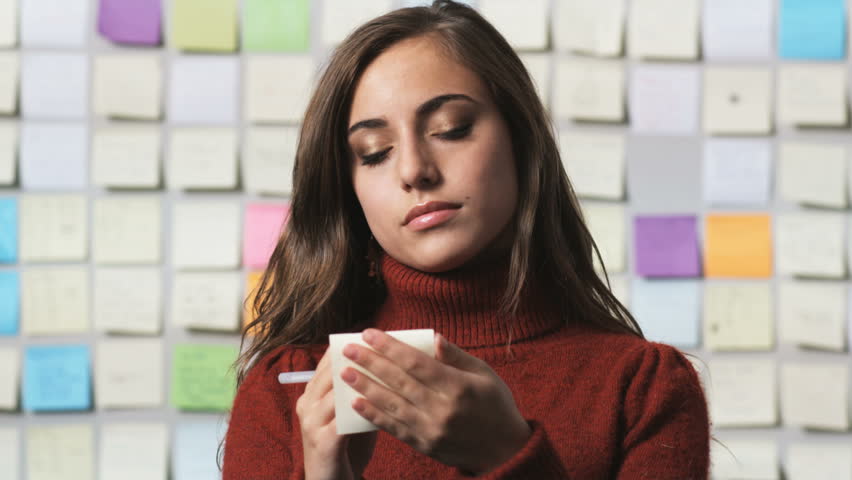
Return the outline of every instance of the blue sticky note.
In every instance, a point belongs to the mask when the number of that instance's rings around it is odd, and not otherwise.
[[[19,326],[20,310],[20,280],[19,273],[15,271],[0,271],[0,335],[17,335]]]
[[[224,436],[224,432],[219,432],[218,422],[179,422],[175,427],[175,438],[172,455],[172,471],[174,480],[187,480],[206,479],[213,480],[222,478],[216,461],[219,440]]]
[[[30,411],[68,411],[89,410],[91,406],[91,364],[89,347],[85,345],[40,345],[26,347],[24,360],[23,391],[23,409]]]
[[[844,0],[781,0],[779,23],[780,57],[788,59],[840,60],[845,58],[847,17]]]
[[[688,348],[697,348],[699,344],[700,297],[701,283],[697,280],[649,280],[638,278],[633,283],[631,294],[632,312],[648,340]]]
[[[17,261],[18,225],[18,215],[17,200],[14,198],[0,198],[0,263],[14,263]]]

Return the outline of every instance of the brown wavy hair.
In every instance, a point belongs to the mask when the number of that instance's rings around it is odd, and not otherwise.
[[[553,297],[561,300],[566,320],[588,322],[616,332],[626,332],[645,338],[636,320],[611,292],[605,270],[602,278],[594,268],[593,255],[601,257],[582,216],[581,209],[561,161],[555,137],[555,129],[521,60],[503,36],[473,8],[448,0],[436,0],[429,6],[397,9],[361,25],[336,48],[321,75],[306,110],[295,158],[290,217],[258,285],[252,308],[257,318],[244,329],[241,347],[249,340],[250,346],[237,358],[239,385],[254,362],[280,346],[326,343],[328,334],[347,330],[371,317],[385,297],[382,284],[369,280],[367,255],[371,233],[353,188],[350,169],[351,157],[346,131],[354,91],[361,74],[376,57],[403,39],[426,35],[433,37],[448,56],[482,77],[510,130],[519,186],[519,208],[513,220],[516,234],[511,248],[509,279],[501,307],[509,316],[517,310],[526,284],[534,276],[553,289]]]

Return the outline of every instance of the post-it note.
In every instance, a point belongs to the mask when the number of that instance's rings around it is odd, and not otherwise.
[[[30,345],[25,348],[23,387],[23,408],[28,411],[63,411],[86,410],[91,409],[91,363],[88,345]]]
[[[245,0],[243,4],[243,48],[248,51],[307,51],[309,46],[310,14],[310,5],[308,0]]]
[[[269,204],[250,204],[246,207],[243,243],[243,264],[251,268],[263,269],[267,265],[270,255],[277,244],[289,213],[289,205]]]
[[[164,351],[162,338],[112,338],[98,341],[96,348],[97,360],[95,371],[96,404],[99,408],[149,408],[162,406],[164,398],[163,373]]]
[[[0,346],[0,410],[13,411],[18,408],[20,364],[18,348],[14,346]]]
[[[235,391],[236,384],[233,372],[230,368],[239,353],[236,347],[228,345],[192,344],[179,344],[174,346],[172,365],[171,403],[176,407],[183,410],[214,411],[225,411],[231,407]]]
[[[173,0],[171,14],[170,43],[177,49],[191,51],[232,52],[237,49],[237,15],[238,11],[237,0]]]
[[[219,427],[222,422],[209,421],[205,422],[197,421],[193,422],[181,421],[174,426],[174,444],[171,457],[172,466],[171,471],[173,480],[183,480],[216,479],[220,478],[221,473],[217,465],[217,453],[220,441],[224,436]]]
[[[696,225],[696,217],[692,215],[672,216],[637,216],[634,220],[634,232],[636,263],[636,270],[639,275],[647,277],[697,277],[701,274]]]
[[[773,349],[775,336],[773,317],[773,309],[772,292],[767,282],[739,282],[737,283],[705,283],[704,306],[704,344],[707,349],[713,351],[735,350],[766,351]]]
[[[772,258],[773,257],[771,220],[768,215],[754,215],[740,214],[734,215],[710,214],[706,216],[705,243],[705,273],[707,277],[738,277],[763,278],[770,277],[773,271]]]
[[[89,6],[91,2],[87,0],[20,0],[20,27],[21,45],[27,47],[84,48],[88,31]]]
[[[648,340],[665,343],[685,348],[695,348],[699,346],[699,319],[701,286],[699,280],[651,280],[636,278],[631,289],[632,311]]]
[[[0,198],[0,263],[13,263],[17,262],[18,242],[18,204],[17,199],[13,197],[7,198]]]
[[[58,479],[81,480],[94,478],[94,426],[91,421],[86,423],[71,423],[51,425],[29,425],[26,430],[26,458],[27,470],[26,479],[31,480],[54,480]]]
[[[770,139],[730,139],[712,138],[706,140],[704,146],[703,171],[703,184],[704,199],[706,203],[715,206],[729,205],[763,207],[769,202],[772,173],[772,151]]]
[[[161,0],[100,0],[98,15],[98,32],[103,36],[116,43],[123,44],[156,46],[161,43]]]
[[[16,271],[0,271],[0,335],[17,335],[19,330],[20,308],[20,274]]]
[[[172,292],[172,321],[175,325],[191,329],[217,331],[237,331],[239,324],[241,295],[240,290],[240,274],[236,271],[218,272],[178,272],[174,277]]]
[[[0,47],[4,48],[13,47],[18,43],[18,4],[19,0],[0,0]],[[16,478],[13,474],[11,478]]]
[[[779,32],[780,57],[790,59],[841,60],[845,58],[847,20],[845,0],[780,0]]]
[[[102,426],[101,430],[98,469],[98,478],[103,479],[148,480],[168,480],[169,428],[165,422],[149,422],[124,423],[110,423]]]

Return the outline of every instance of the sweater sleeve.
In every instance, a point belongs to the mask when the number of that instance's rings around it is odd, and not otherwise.
[[[626,368],[626,372],[634,372],[627,388],[623,411],[625,432],[622,438],[622,456],[616,479],[642,478],[692,480],[709,478],[709,448],[710,430],[708,409],[704,393],[696,371],[692,365],[680,351],[669,345],[653,342],[649,342],[628,358],[631,362]]]
[[[299,350],[285,350],[279,354],[264,360],[253,366],[238,390],[232,408],[224,445],[223,480],[301,480],[305,478],[301,437],[295,406],[296,400],[304,392],[305,384],[294,384],[280,385],[277,381],[278,370],[287,371],[310,370],[316,366],[309,363],[307,354]]]
[[[528,420],[532,433],[526,443],[515,455],[495,469],[476,478],[492,480],[527,479],[569,479],[567,473],[551,443],[544,428],[538,421]],[[462,476],[471,477],[469,473],[461,471]]]

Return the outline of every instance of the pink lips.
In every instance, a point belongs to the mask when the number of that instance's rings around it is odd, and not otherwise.
[[[438,201],[429,201],[414,207],[410,210],[403,221],[403,225],[407,226],[413,230],[420,230],[432,227],[441,224],[456,215],[461,205],[448,202]]]

